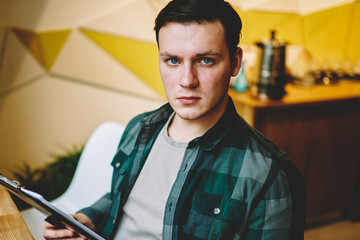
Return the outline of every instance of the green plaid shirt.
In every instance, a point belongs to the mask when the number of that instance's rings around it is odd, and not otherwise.
[[[294,166],[278,148],[261,134],[248,125],[237,113],[230,97],[226,111],[218,123],[202,136],[189,142],[177,177],[169,195],[165,208],[163,227],[163,239],[277,239],[303,239],[304,223],[304,198],[305,194],[303,178]],[[140,115],[131,120],[126,128],[119,145],[118,150],[112,162],[114,169],[111,191],[91,206],[80,210],[92,219],[101,235],[107,239],[112,239],[122,215],[122,209],[149,153],[151,148],[161,129],[173,111],[168,103],[158,110]]]

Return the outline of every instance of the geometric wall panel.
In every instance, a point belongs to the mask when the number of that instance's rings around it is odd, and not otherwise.
[[[156,13],[156,16],[160,11],[161,9],[165,7],[165,5],[170,1],[166,0],[146,0],[152,7],[154,9],[154,13]]]
[[[7,45],[3,50],[1,58],[2,61],[0,67],[0,96],[7,94],[16,89],[18,90],[22,86],[28,86],[32,82],[31,80],[37,79],[37,77],[44,74],[45,70],[24,46],[14,34],[12,31],[8,31],[4,40],[4,46]]]
[[[101,48],[80,31],[75,30],[69,37],[52,68],[50,73],[67,80],[80,82],[97,87],[111,89],[115,91],[133,95],[139,97],[155,99],[161,99],[161,96],[147,84],[145,83],[131,71]]]
[[[240,8],[246,11],[252,10],[259,11],[275,12],[292,13],[298,13],[299,9],[299,2],[304,1],[302,0],[254,0],[250,1],[246,0],[234,0],[229,2],[240,6]]]
[[[292,44],[303,44],[303,26],[301,16],[296,14],[286,13],[260,12],[259,11],[246,11],[247,36],[247,40],[249,44],[253,44],[255,42],[270,38],[270,30],[276,30],[276,36],[278,39],[282,39]]]
[[[53,31],[43,32],[39,33],[39,37],[41,49],[42,50],[45,68],[49,71],[55,61],[61,49],[64,44],[70,33],[70,30],[63,30],[61,31]]]
[[[268,39],[271,30],[276,30],[278,38],[286,41],[290,44],[297,45],[302,45],[320,65],[319,67],[335,67],[345,61],[351,60],[352,64],[360,60],[360,47],[358,43],[360,42],[360,2],[350,0],[351,3],[339,5],[344,0],[332,0],[328,2],[319,2],[315,0],[312,6],[310,1],[290,1],[278,0],[274,1],[270,0],[262,0],[251,2],[233,0],[232,2],[240,6],[237,10],[243,20],[242,43],[251,44],[263,39]],[[292,12],[296,12],[296,4],[298,4],[298,13],[291,13],[291,5],[295,5]],[[245,4],[248,8],[242,8],[241,4]],[[318,11],[309,13],[310,9]],[[284,12],[287,8],[288,13]],[[258,9],[264,9],[260,12]]]
[[[249,44],[248,26],[247,16],[246,12],[245,12],[239,8],[234,8],[239,15],[241,19],[242,23],[242,28],[240,36],[240,43],[243,44]]]
[[[8,174],[26,161],[34,167],[42,166],[47,162],[53,161],[50,153],[65,153],[64,149],[71,149],[75,146],[80,146],[84,144],[92,131],[103,122],[111,120],[125,124],[134,116],[145,111],[150,111],[162,105],[163,101],[140,98],[102,89],[57,79],[50,75],[45,75],[42,79],[27,87],[6,97],[6,101],[1,102],[0,129],[2,140],[0,146],[1,174]]]
[[[309,51],[321,65],[326,65],[323,67],[332,67],[327,65],[343,61],[345,57],[347,41],[349,40],[347,34],[351,22],[352,4],[348,4],[341,6],[321,11],[304,16],[305,34],[305,38],[306,46]]]
[[[30,52],[40,64],[43,64],[42,55],[40,48],[40,45],[37,34],[35,32],[28,30],[17,28],[13,28],[12,31],[18,38],[23,44]]]
[[[158,49],[156,44],[128,38],[113,35],[84,29],[81,29],[82,32],[117,60],[125,66],[163,97],[166,97],[163,89],[158,66]]]
[[[37,60],[46,70],[50,70],[55,60],[71,31],[72,30],[67,30],[47,31],[38,33],[33,31],[20,28],[15,28],[15,26],[12,30],[33,55]]]
[[[235,6],[239,7],[245,11],[253,10],[257,11],[261,11],[285,13],[295,13],[300,15],[304,15],[312,13],[326,9],[335,7],[357,1],[359,0],[325,0],[327,1],[321,0],[254,0],[250,1],[246,0],[229,0],[229,2]]]
[[[144,0],[137,0],[135,1],[127,2],[111,11],[84,24],[82,24],[81,28],[90,29],[94,31],[112,33],[113,35],[127,37],[131,38],[145,41],[150,42],[155,42],[154,22],[157,12],[155,12],[153,6]]]
[[[78,26],[92,18],[108,12],[120,5],[124,5],[125,2],[133,1],[135,0],[59,0],[61,1],[53,0],[33,0],[29,1],[17,0],[0,0],[0,20],[5,19],[7,26],[18,26],[26,29],[30,29],[37,32],[50,30],[66,29]],[[2,5],[4,5],[5,16],[1,16]]]
[[[350,27],[346,36],[348,40],[348,42],[346,45],[346,51],[345,58],[350,60],[355,64],[356,62],[360,63],[360,10],[360,1],[356,1],[358,2],[353,3],[351,9],[352,14],[351,12],[352,17],[351,18]]]

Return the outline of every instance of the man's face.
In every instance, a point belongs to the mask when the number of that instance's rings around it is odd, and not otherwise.
[[[159,32],[159,66],[164,89],[168,100],[178,116],[185,120],[203,120],[208,121],[215,117],[220,117],[224,111],[228,100],[227,96],[230,77],[237,74],[241,65],[241,59],[242,53],[240,49],[236,52],[233,64],[231,63],[223,26],[219,21],[198,24],[196,23],[183,24],[179,23],[169,23],[163,26]]]

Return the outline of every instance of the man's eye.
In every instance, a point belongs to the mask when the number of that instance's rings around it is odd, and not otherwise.
[[[204,65],[209,65],[214,63],[215,61],[213,59],[209,58],[203,58],[202,60],[201,58],[201,63],[206,64]]]
[[[168,63],[172,65],[178,64],[179,63],[178,59],[174,58],[171,58],[167,60]]]

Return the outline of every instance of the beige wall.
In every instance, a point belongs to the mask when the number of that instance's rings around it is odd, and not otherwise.
[[[80,28],[88,25],[99,29],[106,24],[106,30],[116,32],[117,26],[127,24],[117,22],[110,19],[102,20],[103,16],[122,14],[121,9],[125,8],[128,14],[137,12],[137,17],[150,14],[156,16],[153,12],[142,12],[150,9],[151,5],[142,8],[136,7],[139,1],[116,1],[112,0],[98,1],[93,0],[61,1],[35,0],[29,1],[16,0],[12,1],[0,0],[0,41],[1,45],[0,78],[0,172],[5,175],[9,175],[23,163],[28,162],[34,167],[41,166],[52,160],[49,153],[63,153],[67,149],[84,144],[94,129],[104,121],[116,121],[125,125],[131,118],[140,113],[151,110],[160,106],[165,102],[164,98],[125,67],[118,61],[105,52],[80,32]],[[49,70],[43,64],[12,30],[13,26],[40,33],[44,33],[60,29],[69,29],[70,33]],[[137,34],[142,31],[139,27],[144,26],[144,40],[154,39],[148,29],[150,23],[145,26],[138,24]]]

